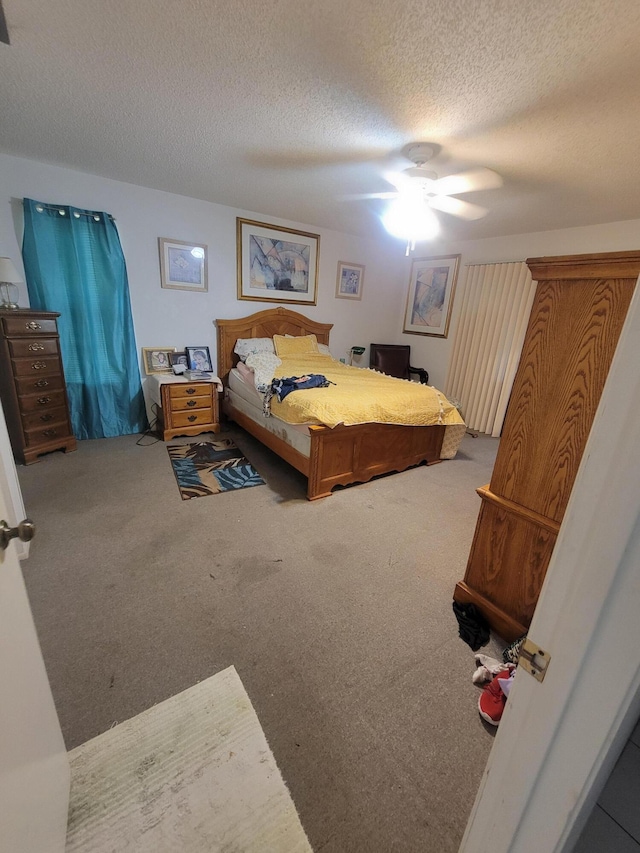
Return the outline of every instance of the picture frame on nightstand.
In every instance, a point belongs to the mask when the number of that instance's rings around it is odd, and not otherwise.
[[[172,364],[171,356],[175,351],[174,347],[169,348],[159,347],[143,347],[142,350],[144,367],[146,375],[150,375],[160,373],[170,373]]]

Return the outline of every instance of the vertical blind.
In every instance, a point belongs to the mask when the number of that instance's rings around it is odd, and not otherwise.
[[[524,262],[468,265],[460,313],[446,385],[448,396],[459,401],[465,421],[470,429],[498,437],[501,431],[512,386],[520,356],[535,290],[530,271]]]

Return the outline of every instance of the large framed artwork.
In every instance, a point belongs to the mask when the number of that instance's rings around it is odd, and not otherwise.
[[[430,258],[416,259],[412,262],[404,325],[404,333],[447,337],[450,317],[458,270],[460,254],[448,256],[437,256]]]
[[[159,244],[161,279],[161,288],[178,289],[205,292],[208,288],[208,270],[207,245],[187,242],[165,238],[158,238]]]
[[[247,300],[316,305],[319,250],[319,235],[254,221],[237,218],[237,256],[238,300]]]

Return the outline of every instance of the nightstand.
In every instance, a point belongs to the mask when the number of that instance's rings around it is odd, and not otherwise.
[[[149,377],[152,401],[158,405],[158,430],[164,441],[183,435],[193,436],[205,432],[220,432],[218,397],[218,392],[223,389],[220,381],[216,376],[206,381],[193,381],[189,382],[181,377],[170,374],[157,374]]]

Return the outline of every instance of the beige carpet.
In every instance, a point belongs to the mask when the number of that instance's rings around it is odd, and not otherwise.
[[[213,853],[218,850],[227,853],[311,853],[308,841],[249,698],[233,666],[94,738],[70,752],[72,781],[66,853],[113,853],[130,850],[139,853]]]

